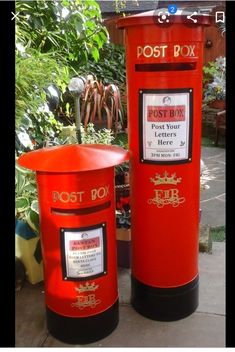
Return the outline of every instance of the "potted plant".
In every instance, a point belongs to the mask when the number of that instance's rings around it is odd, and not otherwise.
[[[115,133],[122,129],[122,107],[121,103],[120,92],[118,86],[114,84],[108,84],[106,85],[101,81],[96,80],[92,75],[88,75],[86,81],[84,90],[81,95],[81,120],[84,125],[85,131],[89,122],[90,122],[97,126],[102,128],[105,127],[108,129],[113,129]]]
[[[203,99],[204,103],[208,104],[210,107],[220,109],[225,109],[226,88],[225,84],[226,80],[225,78],[226,68],[226,61],[225,57],[218,57],[215,61],[207,63],[209,64],[203,67],[204,78],[203,79]]]
[[[16,165],[15,180],[15,191],[16,195],[15,208],[15,218],[16,216],[15,228],[16,255],[22,262],[26,270],[26,277],[30,283],[35,284],[43,280],[43,272],[41,251],[39,231],[39,217],[36,182],[34,173],[20,167],[21,166]]]

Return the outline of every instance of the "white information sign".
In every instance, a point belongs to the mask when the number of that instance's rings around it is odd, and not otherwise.
[[[84,278],[104,273],[104,250],[103,231],[103,227],[80,231],[74,231],[64,230],[64,248],[65,270],[65,276],[68,278]]]
[[[174,90],[168,90],[164,92],[155,91],[150,93],[149,91],[142,93],[142,157],[143,161],[161,162],[184,161],[190,161],[191,154],[190,127],[190,91]]]

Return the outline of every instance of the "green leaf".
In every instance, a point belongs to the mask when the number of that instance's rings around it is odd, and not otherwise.
[[[97,48],[95,47],[94,46],[91,50],[92,57],[94,58],[96,62],[98,61],[99,57],[99,52]]]
[[[101,48],[103,44],[103,40],[100,39],[102,38],[98,35],[94,35],[93,38],[93,39],[98,45],[99,50]]]
[[[32,229],[38,233],[39,231],[39,214],[36,212],[32,210],[32,207],[27,214],[26,216],[26,220],[29,225]]]
[[[69,116],[70,110],[70,105],[67,101],[65,108],[66,106],[66,112]]]
[[[62,4],[66,7],[68,7],[70,5],[70,1],[66,0],[62,0]]]
[[[86,27],[92,30],[94,30],[96,26],[95,22],[91,21],[86,21],[85,23]]]
[[[24,197],[19,197],[16,199],[15,206],[18,212],[22,212],[27,210],[29,208],[30,204],[28,198]]]
[[[108,41],[107,40],[107,36],[108,37],[107,33],[103,31],[102,30],[99,34],[99,35],[103,41],[104,42]]]
[[[35,185],[32,181],[31,184],[29,181],[25,186],[23,190],[26,195],[26,193],[30,194],[34,194],[35,192],[35,195],[37,190],[36,183]]]
[[[83,30],[84,29],[83,24],[82,22],[78,22],[76,23],[76,27],[77,35],[79,33],[80,34]]]
[[[15,178],[16,190],[16,194],[18,195],[22,194],[26,181],[24,176],[18,172],[17,174],[16,172]]]
[[[32,171],[22,167],[18,164],[16,164],[16,169],[20,174],[25,175],[34,174]]]

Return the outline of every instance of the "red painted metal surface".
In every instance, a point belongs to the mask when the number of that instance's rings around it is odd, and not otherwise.
[[[44,272],[46,304],[49,309],[62,316],[82,318],[96,315],[110,308],[118,299],[117,276],[115,209],[114,180],[114,170],[113,166],[129,159],[129,153],[121,148],[101,145],[71,145],[67,146],[46,148],[28,153],[19,158],[18,162],[21,166],[36,170],[40,210],[40,225]]]
[[[128,92],[128,118],[129,146],[132,153],[131,168],[131,193],[132,275],[142,283],[153,287],[164,288],[171,288],[181,286],[193,281],[198,274],[199,199],[201,124],[202,96],[203,34],[204,26],[209,24],[208,16],[199,18],[198,23],[193,24],[180,16],[175,16],[174,24],[164,25],[156,24],[152,12],[119,20],[117,24],[119,28],[125,28],[126,60]],[[182,136],[186,138],[182,143],[186,143],[186,156],[177,159],[176,146]],[[164,95],[170,97],[171,103],[169,107],[164,106]],[[161,144],[169,150],[165,154],[160,150]],[[148,150],[148,143],[155,146],[152,152]],[[181,113],[181,117],[177,116],[177,108]],[[158,152],[156,144],[160,146]]]
[[[128,155],[126,151],[116,146],[110,146],[99,144],[85,144],[79,145],[71,144],[73,145],[56,146],[48,148],[42,148],[29,153],[23,154],[19,159],[19,164],[27,168],[38,171],[55,172],[75,172],[90,171],[114,166],[128,159]]]

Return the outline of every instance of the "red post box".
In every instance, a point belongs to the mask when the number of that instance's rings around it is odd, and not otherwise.
[[[129,145],[132,155],[130,180],[131,184],[132,279],[132,305],[141,314],[155,320],[177,320],[190,314],[198,307],[198,255],[200,164],[201,121],[202,99],[203,27],[209,24],[209,16],[183,13],[171,15],[165,10],[157,10],[119,19],[117,26],[125,29],[126,60],[128,95],[128,119]]]
[[[129,153],[123,149],[115,146],[95,145],[68,145],[64,146],[45,148],[24,154],[18,159],[18,163],[22,166],[36,171],[40,212],[40,221],[41,241],[44,269],[45,293],[48,329],[53,336],[60,340],[70,343],[88,343],[104,337],[110,333],[116,326],[118,322],[118,304],[115,213],[114,178],[114,166],[128,159]]]

